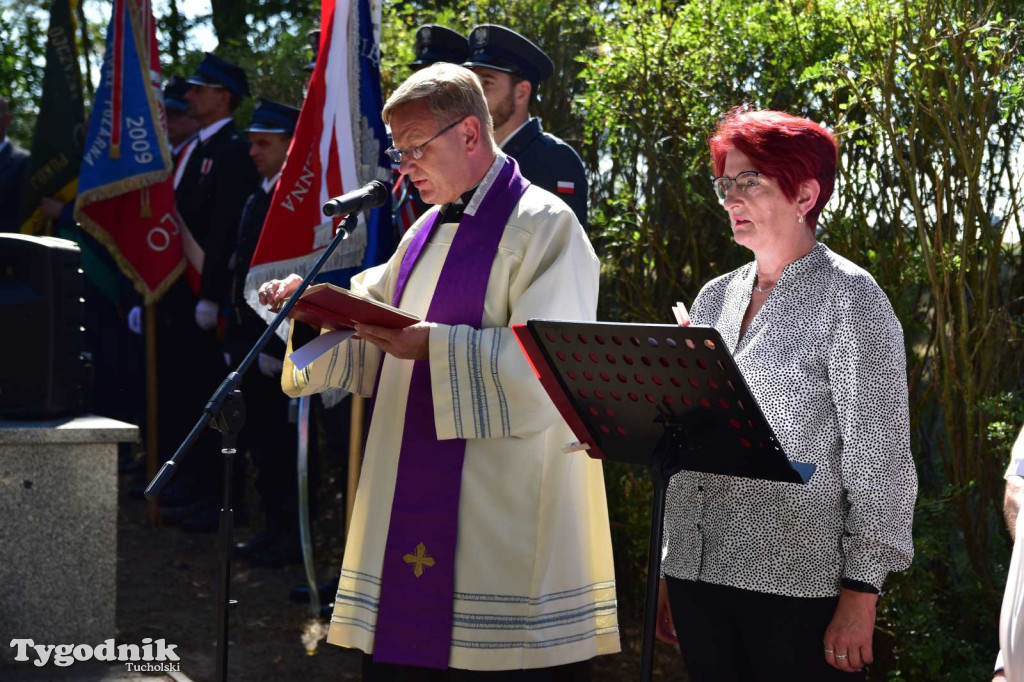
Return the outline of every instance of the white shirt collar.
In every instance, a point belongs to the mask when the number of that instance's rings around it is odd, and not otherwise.
[[[232,120],[231,117],[226,117],[219,120],[200,130],[198,134],[200,142],[204,142],[221,130],[228,122]]]
[[[502,169],[508,157],[503,153],[498,151],[495,159],[491,166],[481,181],[465,209],[463,214],[472,216],[474,215]]]
[[[262,182],[262,189],[264,193],[268,194],[272,194],[279,180],[281,175],[281,171],[277,171],[279,172],[270,178],[265,178]]]
[[[172,155],[176,155],[183,149],[189,145],[192,141],[196,139],[196,135],[192,135],[185,140],[171,148]]]
[[[499,147],[504,148],[505,144],[509,141],[521,130],[532,120],[528,117],[523,123],[508,135],[500,142]]]

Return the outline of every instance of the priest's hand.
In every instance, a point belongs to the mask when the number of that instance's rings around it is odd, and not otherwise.
[[[357,336],[379,347],[383,351],[400,359],[425,360],[429,358],[429,332],[436,324],[425,322],[421,322],[412,326],[401,329],[391,329],[379,326],[366,324],[357,324],[355,328]]]
[[[279,307],[285,303],[300,285],[303,278],[296,274],[292,274],[281,280],[272,280],[261,285],[258,290],[258,296],[260,304],[275,308]]]

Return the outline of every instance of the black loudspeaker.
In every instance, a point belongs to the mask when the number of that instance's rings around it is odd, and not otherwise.
[[[0,233],[0,318],[3,322],[0,338],[0,415],[7,417],[46,418],[74,411],[83,405],[85,375],[83,358],[84,328],[83,274],[80,268],[80,249],[76,243],[59,238]]]

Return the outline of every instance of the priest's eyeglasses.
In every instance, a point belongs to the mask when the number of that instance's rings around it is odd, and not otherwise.
[[[397,148],[392,146],[385,150],[385,153],[394,164],[400,164],[406,155],[413,160],[420,160],[423,156],[425,147],[463,121],[467,117],[463,117],[446,126],[433,136],[423,143],[415,147],[404,149]]]
[[[751,170],[740,173],[734,178],[725,175],[713,178],[712,183],[714,191],[720,202],[724,202],[728,194],[734,187],[741,193],[745,195],[752,196],[766,183],[761,177],[761,173]]]

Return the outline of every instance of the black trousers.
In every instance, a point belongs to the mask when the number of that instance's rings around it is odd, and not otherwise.
[[[848,673],[837,670],[825,662],[823,639],[839,598],[801,598],[767,594],[730,587],[666,577],[673,619],[686,669],[692,682],[747,682],[784,680],[788,682],[826,682],[830,680],[856,681],[865,679],[866,672]]]
[[[257,469],[256,486],[267,520],[267,530],[274,534],[294,531],[297,527],[298,492],[297,487],[297,426],[288,420],[289,398],[281,391],[279,378],[265,376],[255,364],[245,375],[242,386],[246,409],[246,423],[239,439],[239,452],[247,452]],[[239,360],[247,349],[236,349],[232,355]],[[315,478],[316,467],[310,466],[310,477]],[[312,480],[310,490],[315,490]],[[237,468],[244,470],[244,465]]]
[[[501,671],[474,671],[451,668],[444,670],[431,669],[391,664],[374,663],[371,655],[363,654],[362,682],[589,682],[592,678],[592,661],[588,660],[555,667]]]
[[[158,326],[157,359],[159,414],[159,460],[164,461],[170,458],[202,414],[204,405],[230,370],[223,360],[223,350],[214,331],[203,331],[195,324],[194,311],[197,300],[182,276],[157,304]],[[202,433],[180,467],[171,486],[181,486],[199,498],[220,499],[223,466],[220,433],[208,427]]]

